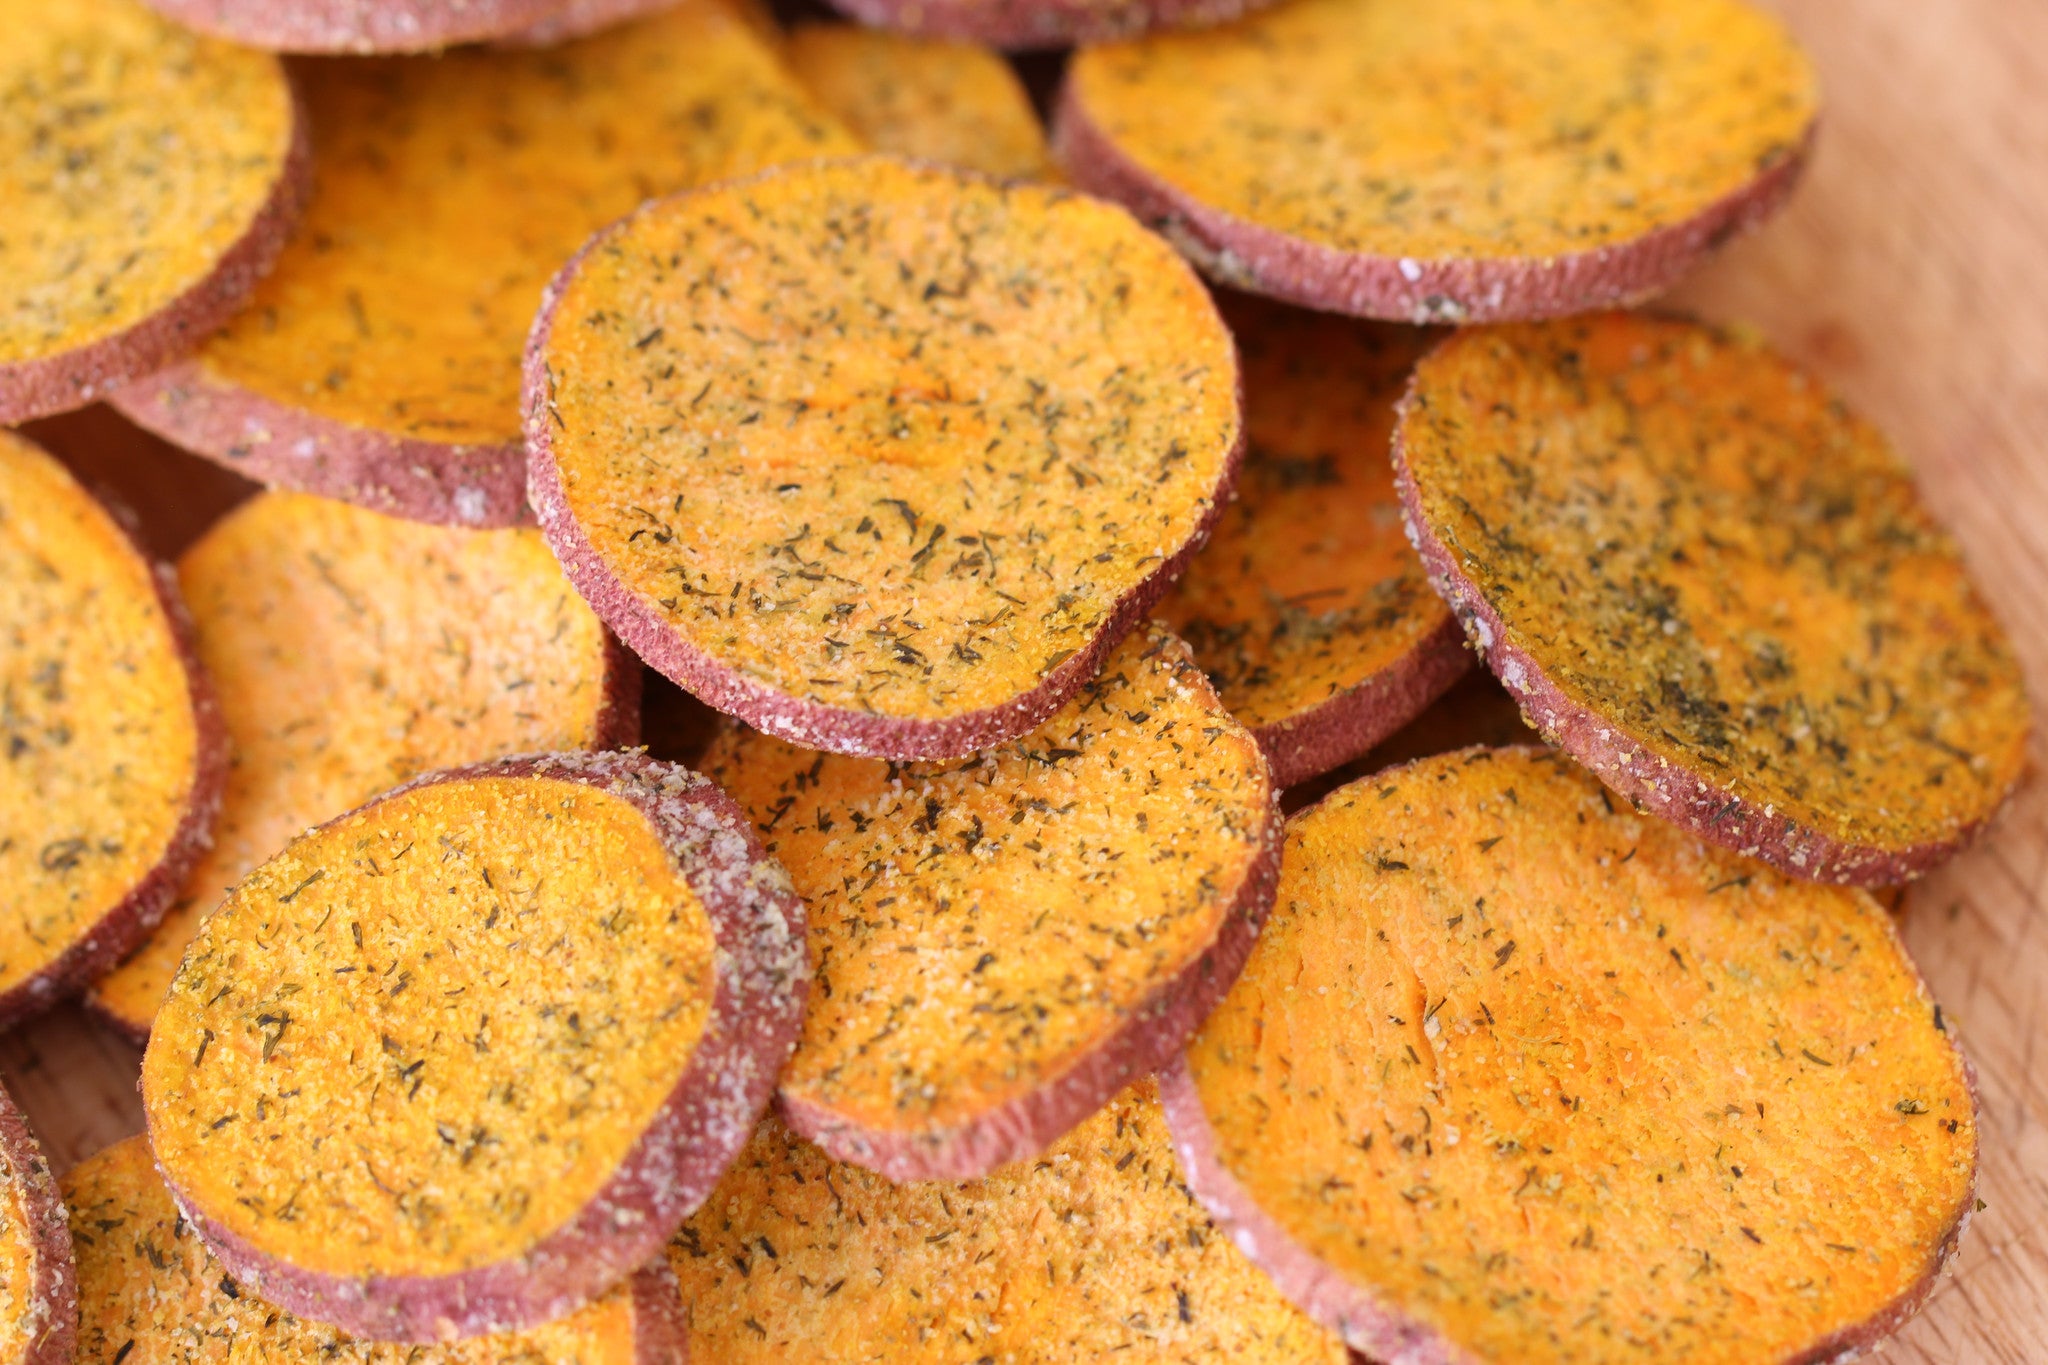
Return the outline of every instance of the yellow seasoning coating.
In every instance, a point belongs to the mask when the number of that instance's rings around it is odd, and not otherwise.
[[[194,683],[153,569],[114,518],[53,458],[14,434],[0,431],[0,1018],[10,1022],[76,985],[77,971],[98,971],[153,922],[196,853],[205,825],[192,823],[213,748],[195,705]]]
[[[0,201],[7,221],[0,237],[0,422],[84,404],[115,383],[174,358],[202,338],[253,282],[256,261],[243,262],[235,279],[223,280],[261,221],[277,213],[272,201],[293,162],[296,121],[291,88],[277,58],[195,35],[129,0],[0,0],[0,108]],[[284,213],[256,254],[267,257],[286,225]]]
[[[92,1004],[131,1034],[142,1038],[199,923],[236,881],[300,833],[424,772],[515,754],[604,747],[631,740],[622,689],[637,682],[638,664],[626,661],[564,577],[536,530],[473,531],[426,526],[302,494],[266,492],[229,514],[181,558],[180,584],[195,621],[198,656],[213,681],[235,753],[213,844],[186,880],[172,911],[133,956],[95,985]]]
[[[1233,344],[1197,276],[1165,245],[1116,207],[1060,190],[875,157],[794,167],[656,202],[593,241],[552,285],[527,364],[534,510],[574,582],[641,657],[712,704],[798,744],[899,758],[956,756],[1018,735],[1049,715],[1156,596],[1205,532],[1233,472],[1241,438]]]
[[[168,1178],[233,1236],[292,1265],[335,1276],[443,1275],[515,1258],[566,1223],[598,1195],[672,1092],[704,1030],[714,988],[712,930],[704,908],[640,810],[620,797],[560,778],[487,776],[415,787],[309,833],[245,878],[202,925],[158,1014],[142,1074],[151,1139]]]
[[[1816,381],[1752,338],[1674,319],[1612,314],[1459,334],[1419,366],[1398,434],[1404,491],[1424,556],[1492,666],[1539,729],[1620,791],[1722,843],[1812,878],[1882,885],[1914,877],[1962,844],[1997,811],[2023,771],[2030,710],[2013,648],[1888,442]]]
[[[1001,178],[1050,178],[1056,174],[1039,120],[1021,80],[1001,55],[971,43],[921,37],[846,24],[806,23],[791,29],[784,50],[785,61],[821,104],[873,150],[980,171]]]
[[[180,1214],[154,1167],[147,1139],[138,1135],[104,1150],[66,1173],[63,1184],[78,1261],[80,1318],[77,1361],[86,1365],[252,1365],[256,1362],[339,1362],[343,1365],[672,1365],[681,1328],[643,1286],[630,1281],[570,1316],[527,1331],[429,1347],[360,1341],[324,1324],[301,1320],[238,1287]],[[647,1349],[670,1341],[671,1353],[663,1356]]]
[[[1417,359],[1438,337],[1430,331],[1305,312],[1239,295],[1224,304],[1243,364],[1248,442],[1237,496],[1158,614],[1190,644],[1230,712],[1259,735],[1283,788],[1360,754],[1417,714],[1467,666],[1461,635],[1404,536],[1390,456],[1395,404]]]
[[[1826,1360],[1884,1334],[1919,1305],[1971,1212],[1979,1134],[1968,1068],[1881,908],[1863,892],[1798,882],[1631,809],[1561,755],[1522,747],[1444,754],[1349,785],[1290,820],[1278,901],[1245,972],[1161,1087],[1194,1186],[1280,1284],[1369,1355],[1467,1362],[1778,1362]]]
[[[1037,730],[962,762],[901,763],[818,754],[733,726],[716,738],[698,765],[747,809],[807,904],[815,977],[801,1040],[780,1081],[784,1113],[834,1153],[900,1178],[976,1174],[1040,1150],[1176,1047],[1202,1011],[1169,1007],[1188,996],[1211,1001],[1227,986],[1269,896],[1275,811],[1268,769],[1253,739],[1224,712],[1182,643],[1150,625],[1121,643],[1098,678]]]
[[[692,1317],[693,1344],[720,1365],[776,1365],[792,1359],[924,1365],[995,1359],[1009,1365],[1161,1365],[1224,1361],[1240,1365],[1344,1365],[1343,1344],[1289,1305],[1214,1225],[1185,1188],[1149,1078],[1128,1088],[1037,1160],[1015,1163],[976,1181],[895,1184],[857,1167],[839,1165],[773,1118],[764,1121],[723,1182],[668,1249]]]

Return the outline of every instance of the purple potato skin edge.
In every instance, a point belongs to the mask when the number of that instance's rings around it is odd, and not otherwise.
[[[154,10],[179,23],[232,42],[281,52],[352,54],[433,52],[451,45],[509,35],[543,23],[564,7],[568,0],[144,0]]]
[[[34,1267],[26,1310],[32,1320],[40,1315],[44,1325],[21,1354],[4,1361],[0,1365],[68,1365],[72,1358],[77,1330],[77,1277],[66,1209],[54,1175],[22,1112],[4,1088],[0,1088],[0,1151],[22,1179],[18,1197],[29,1225]]]
[[[1275,0],[1151,0],[1114,7],[1088,4],[1085,0],[995,0],[995,4],[970,0],[830,0],[839,11],[861,23],[927,37],[976,43],[1012,51],[1044,51],[1135,37],[1154,29],[1204,27],[1230,22]]]
[[[516,1256],[449,1275],[356,1277],[310,1271],[278,1260],[230,1231],[186,1196],[170,1171],[158,1167],[178,1206],[232,1278],[277,1306],[365,1339],[430,1343],[527,1328],[575,1310],[650,1261],[713,1188],[769,1103],[781,1068],[795,1045],[809,988],[802,904],[737,807],[706,778],[636,753],[567,753],[519,757],[431,774],[386,793],[361,809],[429,785],[489,777],[541,777],[582,783],[632,802],[656,829],[710,915],[717,944],[718,978],[707,1029],[673,1090],[606,1184],[573,1219]]]

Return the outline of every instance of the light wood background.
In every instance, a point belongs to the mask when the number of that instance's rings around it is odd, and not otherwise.
[[[1823,373],[1893,433],[1918,466],[1928,498],[1957,530],[1988,592],[2017,637],[2036,697],[2048,697],[2048,0],[1768,0],[1787,15],[1815,54],[1827,83],[1829,105],[1811,177],[1783,220],[1732,250],[1682,293],[1682,302],[1718,317],[1748,319]],[[2036,774],[1992,838],[1913,890],[1905,936],[1976,1061],[1982,1082],[1985,1203],[1956,1266],[1923,1313],[1876,1357],[1900,1365],[2015,1365],[2048,1359],[2048,783]],[[134,1052],[69,1007],[0,1040],[0,1067],[61,1167],[140,1127]],[[161,551],[175,550],[239,491],[236,481],[144,439],[96,411],[40,426],[35,433],[149,510]],[[2036,769],[2048,752],[2037,733]]]

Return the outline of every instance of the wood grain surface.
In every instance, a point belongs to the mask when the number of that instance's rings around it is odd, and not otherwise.
[[[1781,222],[1733,249],[1681,292],[1679,302],[1715,317],[1749,321],[1825,375],[1892,433],[1919,468],[1927,497],[1956,530],[1988,593],[2016,635],[2036,698],[2048,697],[2048,4],[2037,0],[1765,0],[1786,14],[1818,59],[1829,101],[1812,175]],[[1976,1062],[1982,1083],[1984,1212],[1927,1310],[1874,1358],[1903,1365],[2015,1365],[2048,1359],[2048,784],[2039,774],[2048,746],[2037,729],[2034,776],[1990,839],[1912,890],[1905,937]],[[69,1006],[0,1040],[0,1068],[61,1168],[140,1127],[135,1052]],[[161,551],[172,554],[247,485],[138,433],[101,410],[38,424],[31,432],[144,510]]]

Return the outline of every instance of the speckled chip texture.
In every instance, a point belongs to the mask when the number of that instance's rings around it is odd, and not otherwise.
[[[556,49],[454,51],[435,58],[304,62],[296,68],[312,128],[317,184],[304,224],[249,307],[190,361],[123,393],[123,411],[171,440],[253,477],[419,519],[473,527],[526,520],[518,400],[520,347],[547,279],[589,234],[651,196],[792,159],[856,150],[854,141],[821,113],[723,0],[686,0],[661,15]]]
[[[0,1028],[39,1011],[108,968],[156,922],[204,847],[217,810],[227,755],[212,695],[190,653],[189,626],[169,568],[149,561],[120,522],[51,457],[19,436],[0,431]]]
[[[235,754],[212,847],[185,880],[171,911],[134,955],[95,984],[90,1003],[130,1035],[141,1040],[200,921],[235,882],[304,830],[425,772],[517,753],[609,747],[634,741],[640,666],[617,645],[567,582],[536,530],[470,531],[417,524],[303,494],[266,492],[232,512],[181,558],[183,596],[194,614],[198,656],[214,684]]]
[[[653,1256],[745,1142],[795,1038],[807,981],[801,907],[732,804],[701,777],[630,753],[522,758],[428,777],[307,834],[247,877],[203,924],[158,1015],[143,1066],[143,1101],[160,1169],[210,1249],[245,1288],[286,1309],[370,1339],[432,1341],[524,1328],[588,1303]]]
[[[790,31],[784,55],[792,70],[822,105],[874,150],[970,169],[1001,178],[1047,178],[1055,172],[1045,136],[1026,89],[1011,66],[1000,55],[972,43],[920,37],[844,24],[806,23]]]
[[[527,1331],[429,1347],[363,1342],[324,1324],[300,1319],[240,1288],[205,1247],[156,1172],[146,1138],[132,1137],[72,1168],[63,1181],[80,1268],[78,1361],[83,1365],[228,1365],[232,1362],[340,1362],[344,1365],[685,1365],[684,1324],[672,1274],[659,1261],[569,1316]]]
[[[1909,879],[1953,852],[1995,813],[2021,775],[2029,722],[2022,677],[2008,640],[1974,588],[1955,546],[1922,506],[1909,474],[1881,436],[1811,378],[1750,338],[1674,319],[1611,315],[1460,335],[1421,364],[1407,399],[1396,446],[1404,499],[1425,560],[1490,665],[1537,727],[1619,792],[1722,843],[1813,879],[1873,885]]]
[[[1312,307],[1404,321],[1495,321],[1556,315],[1641,299],[1669,285],[1714,246],[1773,212],[1795,183],[1820,103],[1813,68],[1782,24],[1739,0],[1302,0],[1211,31],[1169,32],[1083,51],[1072,65],[1056,125],[1056,145],[1076,185],[1122,200],[1166,231],[1220,280]]]
[[[0,1365],[67,1365],[72,1359],[76,1322],[76,1280],[64,1204],[47,1160],[10,1095],[0,1088]]]
[[[1151,626],[1121,644],[1097,679],[1037,730],[960,763],[898,763],[814,754],[736,727],[716,740],[699,765],[750,812],[808,904],[816,977],[800,1044],[781,1080],[779,1100],[789,1120],[833,1154],[900,1179],[972,1176],[1041,1151],[1126,1084],[1172,1055],[1237,974],[1272,897],[1279,830],[1273,788],[1257,743],[1225,713],[1181,642]]]
[[[1798,882],[1628,808],[1560,754],[1523,747],[1444,754],[1352,784],[1290,820],[1278,903],[1240,980],[1160,1086],[1190,1184],[1284,1291],[1374,1359],[1410,1362],[1698,1362],[1702,1365],[1829,1361],[1880,1338],[1916,1310],[1957,1245],[1972,1209],[1978,1140],[1971,1072],[1879,906],[1863,892]]]
[[[1054,49],[1130,36],[1156,28],[1213,24],[1230,20],[1271,0],[831,0],[836,7],[864,24],[931,37],[988,44],[1005,49]]]
[[[1227,491],[1242,441],[1234,347],[1202,284],[1169,247],[1116,207],[1060,190],[876,157],[804,165],[655,202],[592,241],[552,283],[527,354],[530,493],[544,531],[586,598],[640,656],[716,707],[806,747],[893,758],[956,757],[1029,732],[1076,690],[1197,548]]]
[[[1254,731],[1273,763],[1276,784],[1286,788],[1363,753],[1419,713],[1470,665],[1463,638],[1403,534],[1390,457],[1394,406],[1417,359],[1436,337],[1428,331],[1309,313],[1238,295],[1225,306],[1244,368],[1248,446],[1235,501],[1225,510],[1210,540],[1159,612],[1192,647],[1231,713]]]
[[[184,355],[237,308],[282,244],[302,197],[305,162],[290,85],[276,59],[196,36],[127,0],[0,0],[0,107],[0,198],[7,224],[0,236],[0,424],[86,405],[116,385]]]
[[[1345,1365],[1343,1344],[1295,1310],[1216,1228],[1187,1191],[1149,1078],[1130,1086],[1038,1159],[1017,1163],[971,1183],[925,1182],[897,1186],[865,1170],[836,1163],[774,1119],[764,1122],[721,1185],[669,1246],[668,1255],[691,1309],[693,1341],[702,1358],[728,1365],[771,1365],[809,1359],[844,1365],[953,1365],[980,1360],[1015,1365]]]

